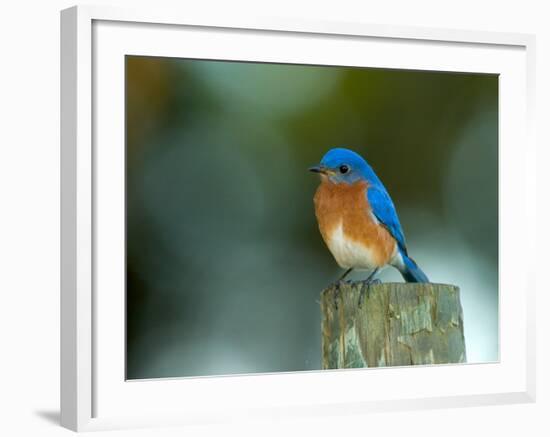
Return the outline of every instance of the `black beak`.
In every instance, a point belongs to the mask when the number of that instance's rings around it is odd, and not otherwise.
[[[324,171],[321,167],[317,165],[318,166],[313,166],[308,169],[308,171],[316,173],[323,173]]]

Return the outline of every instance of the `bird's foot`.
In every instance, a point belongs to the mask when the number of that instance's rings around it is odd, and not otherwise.
[[[367,299],[371,297],[370,296],[368,289],[369,289],[368,285],[364,284],[362,284],[361,287],[359,294],[359,299],[358,304],[359,308],[361,308],[365,299],[365,295],[367,295]]]
[[[329,287],[329,289],[333,290],[333,303],[335,308],[338,309],[338,303],[340,299],[341,289],[342,284],[345,284],[350,282],[349,280],[347,281],[339,279],[331,284]]]
[[[362,306],[365,299],[365,295],[369,300],[370,298],[370,289],[372,285],[382,284],[381,283],[383,282],[379,279],[367,279],[367,280],[363,282],[359,295],[359,307],[361,307]]]
[[[338,309],[338,303],[340,295],[341,280],[337,280],[331,285],[331,289],[332,287],[334,291],[333,294],[333,304],[336,309]]]

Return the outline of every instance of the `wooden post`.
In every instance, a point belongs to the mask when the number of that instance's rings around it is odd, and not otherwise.
[[[466,362],[466,355],[463,328],[463,316],[458,287],[444,284],[383,283],[368,286],[363,282],[341,282],[326,289],[321,294],[322,332],[322,369],[373,367],[425,364],[458,363]]]

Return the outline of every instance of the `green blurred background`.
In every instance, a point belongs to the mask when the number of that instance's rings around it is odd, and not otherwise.
[[[498,361],[498,76],[490,75],[380,69],[245,63],[126,56],[127,223],[127,375],[128,379],[263,372],[311,370],[321,368],[319,291],[342,274],[319,235],[311,201],[319,179],[305,170],[333,146],[347,146],[365,156],[393,196],[407,238],[409,251],[433,282],[452,283],[461,286],[468,362]],[[383,281],[402,281],[398,272],[389,267],[380,275]]]

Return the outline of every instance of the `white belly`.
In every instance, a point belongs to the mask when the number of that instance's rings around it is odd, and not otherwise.
[[[364,245],[347,238],[343,231],[341,222],[332,233],[327,244],[332,254],[337,262],[341,267],[346,269],[350,268],[368,270],[373,269],[377,267],[373,251]]]

